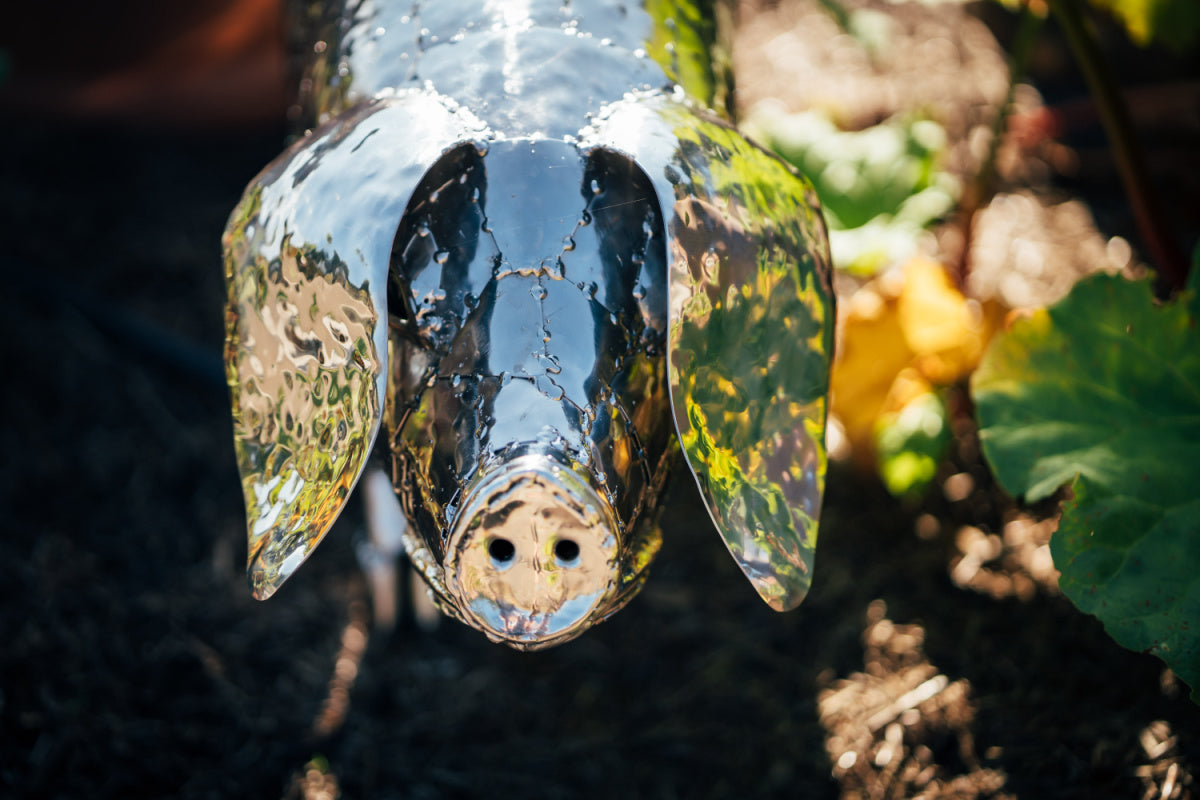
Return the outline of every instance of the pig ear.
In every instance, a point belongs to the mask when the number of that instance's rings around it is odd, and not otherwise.
[[[826,468],[824,437],[835,315],[828,242],[815,193],[793,170],[725,124],[695,111],[678,96],[634,95],[608,108],[582,136],[584,143],[628,152],[651,179],[664,210],[669,290],[668,360],[673,413],[684,454],[716,527],[743,572],[772,609],[787,610],[801,602],[810,584]]]
[[[249,577],[256,598],[268,598],[312,552],[340,513],[363,468],[379,428],[386,389],[388,322],[386,303],[389,262],[395,233],[410,197],[427,168],[454,144],[482,136],[482,125],[430,92],[418,91],[378,100],[337,116],[286,151],[252,181],[230,218],[223,239],[227,292],[225,362],[232,399],[236,453],[247,511]]]

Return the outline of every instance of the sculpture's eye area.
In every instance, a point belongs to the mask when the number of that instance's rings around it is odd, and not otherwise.
[[[554,556],[559,566],[568,567],[575,566],[578,560],[580,553],[580,548],[578,543],[570,539],[559,539],[554,546]]]
[[[510,540],[500,537],[490,539],[488,546],[488,553],[492,560],[499,566],[507,565],[514,559],[516,550],[514,545]],[[579,548],[576,545],[576,554]]]

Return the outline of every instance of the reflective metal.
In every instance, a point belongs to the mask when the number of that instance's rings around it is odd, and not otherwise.
[[[386,388],[387,325],[384,295],[395,225],[408,200],[404,185],[415,186],[429,164],[441,156],[442,143],[462,140],[483,128],[468,113],[427,92],[410,92],[359,106],[290,148],[254,179],[232,214],[223,239],[228,294],[225,361],[231,390],[236,453],[247,507],[250,581],[256,597],[268,598],[314,549],[340,512],[365,463],[379,428]],[[413,141],[412,130],[427,134]]]
[[[477,627],[497,639],[547,643],[572,634],[598,612],[602,614],[619,585],[618,525],[606,500],[596,493],[589,481],[544,455],[527,455],[504,463],[477,483],[468,496],[449,540],[445,561],[447,589],[456,606]]]
[[[673,442],[664,360],[666,331],[665,252],[660,208],[649,180],[628,158],[599,148],[585,156],[573,143],[518,140],[492,142],[485,155],[469,144],[450,152],[432,167],[414,193],[397,233],[389,308],[391,316],[391,391],[385,417],[397,486],[415,488],[400,495],[429,563],[442,564],[446,578],[432,582],[444,607],[497,638],[528,648],[563,638],[612,613],[632,595],[660,541],[654,520]],[[546,496],[555,495],[577,530],[571,540],[582,552],[608,554],[547,572],[550,556],[526,559],[534,541],[549,542],[531,527],[518,537],[494,505],[496,481],[523,487],[521,520],[555,520]],[[520,570],[493,564],[493,578],[465,581],[461,569],[467,551],[482,555],[498,536],[515,545]],[[521,482],[518,464],[532,483]]]
[[[656,93],[625,98],[606,108],[596,123],[581,136],[581,145],[598,144],[631,153],[652,177],[659,199],[674,199],[666,224],[670,296],[668,346],[673,414],[685,455],[716,526],[738,564],[765,602],[778,611],[792,609],[803,600],[810,584],[826,469],[824,438],[835,316],[828,239],[814,190],[779,159],[757,147],[722,122],[696,110],[680,97]]]
[[[780,611],[798,604],[809,586],[825,470],[823,435],[834,316],[827,243],[815,198],[806,182],[672,87],[681,62],[663,43],[673,22],[623,3],[549,2],[394,4],[364,0],[317,19],[309,105],[327,121],[255,178],[230,220],[225,240],[229,295],[227,362],[250,535],[250,576],[257,597],[271,595],[325,535],[361,472],[383,419],[394,482],[410,525],[404,545],[446,612],[515,647],[530,649],[564,641],[611,614],[635,594],[660,543],[655,518],[677,441],[723,539],[762,597]]]

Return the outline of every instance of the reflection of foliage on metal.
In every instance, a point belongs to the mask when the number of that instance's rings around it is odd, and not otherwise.
[[[647,0],[645,8],[653,20],[653,32],[647,43],[647,53],[672,80],[679,84],[689,96],[698,100],[710,108],[721,110],[731,117],[733,111],[732,70],[728,50],[718,38],[724,26],[718,24],[717,14],[729,12],[719,0]]]
[[[679,166],[690,195],[677,199],[672,230],[676,252],[672,268],[671,378],[683,448],[727,545],[762,597],[778,611],[796,606],[808,592],[826,464],[823,436],[832,341],[833,313],[827,247],[811,188],[778,161],[724,126],[693,119],[675,129],[680,142]]]
[[[387,273],[394,228],[377,220],[398,220],[426,163],[479,127],[468,115],[431,96],[415,93],[364,105],[317,130],[284,153],[254,180],[231,216],[224,238],[227,291],[226,360],[235,424],[235,443],[247,509],[250,581],[258,598],[269,597],[315,548],[341,510],[362,469],[379,427],[385,388],[386,330],[384,311]],[[430,134],[415,148],[400,135],[419,123]],[[354,204],[342,202],[347,186],[353,188]]]
[[[285,241],[276,259],[253,254],[246,245],[245,223],[235,225],[227,253],[230,299],[228,315],[227,368],[231,387],[236,451],[247,505],[251,580],[257,594],[270,595],[319,542],[343,504],[366,458],[381,403],[374,380],[380,369],[372,336],[379,318],[367,289],[349,284],[345,262],[308,245],[301,251]]]
[[[633,595],[660,541],[653,515],[673,443],[671,418],[719,533],[761,596],[778,611],[796,606],[808,590],[825,474],[824,428],[833,321],[827,238],[812,188],[785,165],[685,98],[685,90],[711,106],[728,104],[727,62],[712,62],[720,47],[711,14],[730,9],[722,0],[652,0],[640,8],[604,2],[573,4],[567,25],[559,3],[474,7],[467,23],[456,4],[361,4],[312,45],[310,106],[336,116],[290,149],[253,181],[227,230],[227,358],[249,522],[251,577],[258,597],[269,596],[311,552],[341,510],[386,414],[404,508],[425,543],[405,544],[444,602],[452,606],[436,570],[470,484],[528,444],[551,447],[568,468],[588,472],[619,521],[622,544],[618,593],[594,608],[604,617]],[[479,70],[463,70],[455,44],[470,34],[483,55]],[[549,322],[559,326],[579,325],[551,341]],[[563,183],[564,167],[579,168],[579,178]],[[309,21],[319,29],[329,21],[319,13]]]
[[[791,608],[801,599],[808,586],[825,468],[823,441],[829,354],[832,349],[825,322],[832,319],[812,270],[800,273],[784,252],[758,251],[756,268],[740,286],[719,272],[738,273],[737,257],[711,249],[714,284],[692,273],[698,290],[672,326],[672,368],[686,416],[678,415],[684,450],[706,493],[726,541],[760,593],[775,608]],[[716,234],[723,245],[746,232],[727,229]],[[727,287],[723,297],[711,290],[717,286]]]
[[[809,587],[826,466],[823,438],[834,318],[828,243],[813,188],[777,158],[756,147],[730,127],[673,98],[641,96],[606,109],[587,139],[634,151],[649,173],[657,177],[659,198],[675,198],[668,226],[670,300],[669,375],[675,418],[684,452],[716,524],[732,554],[764,600],[780,611],[800,603]]]

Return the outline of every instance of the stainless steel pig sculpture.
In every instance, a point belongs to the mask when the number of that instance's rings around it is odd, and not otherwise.
[[[256,598],[269,598],[315,549],[339,514],[373,453],[383,456],[408,523],[403,545],[444,612],[515,648],[532,650],[568,640],[620,609],[640,589],[660,543],[658,516],[668,471],[679,460],[695,478],[717,531],[760,596],[776,611],[795,607],[809,588],[826,467],[824,436],[834,320],[828,244],[816,197],[808,183],[682,91],[678,20],[635,4],[611,2],[359,2],[310,9],[315,38],[305,88],[319,124],[251,181],[223,237],[228,291],[226,363],[248,520],[250,581]]]

